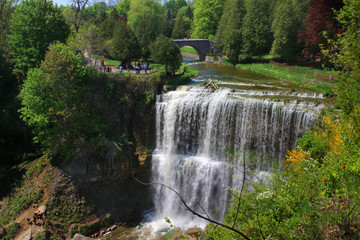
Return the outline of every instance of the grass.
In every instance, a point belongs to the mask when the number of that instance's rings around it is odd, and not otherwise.
[[[28,208],[31,204],[40,202],[42,197],[43,192],[40,188],[36,183],[31,183],[33,184],[26,185],[14,193],[1,211],[0,216],[0,224],[5,225],[12,221],[17,217],[20,212]]]
[[[104,63],[105,65],[118,66],[121,64],[121,61],[117,60],[110,59],[103,56],[96,55],[92,54],[91,57],[97,60],[101,61],[102,58],[104,61]]]
[[[193,48],[188,46],[184,46],[186,47],[183,47],[180,49],[182,53],[192,54],[194,55],[198,55],[197,51]]]
[[[314,83],[308,81],[303,79],[308,79],[315,80],[313,76],[313,75],[309,74],[305,74],[299,73],[275,66],[271,64],[267,63],[259,63],[255,64],[237,64],[236,67],[242,68],[272,76],[282,79],[285,79],[295,84],[317,91],[322,92],[325,96],[333,91],[333,87],[326,85]],[[306,68],[307,72],[310,68]],[[313,69],[312,71],[318,71]]]

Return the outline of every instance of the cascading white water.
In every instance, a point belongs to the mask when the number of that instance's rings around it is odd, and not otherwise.
[[[240,186],[243,176],[242,164],[244,160],[248,169],[266,172],[270,171],[273,165],[283,159],[287,150],[295,147],[296,141],[308,128],[313,121],[316,107],[308,103],[294,103],[273,102],[269,100],[260,100],[242,97],[242,94],[229,90],[220,90],[213,93],[209,90],[199,86],[187,86],[172,92],[164,94],[158,96],[156,106],[157,125],[156,148],[153,155],[152,164],[153,180],[167,185],[178,191],[183,197],[188,205],[200,213],[205,215],[204,210],[212,218],[221,220],[225,212],[225,203],[230,200],[224,186],[236,187]],[[167,189],[160,187],[155,187],[153,196],[157,219],[163,219],[167,216],[175,226],[185,228],[195,226],[204,227],[206,223],[186,210],[177,195]]]

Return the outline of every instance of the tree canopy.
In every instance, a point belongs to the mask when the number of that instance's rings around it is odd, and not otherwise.
[[[194,14],[192,38],[202,38],[213,39],[216,34],[217,26],[219,22],[222,15],[225,0],[197,0],[194,4],[194,9],[193,14]]]
[[[161,34],[151,46],[151,56],[153,60],[159,63],[165,64],[166,74],[172,74],[176,72],[180,67],[182,63],[182,56],[179,48],[171,39],[166,37],[162,35]]]
[[[64,153],[64,155],[72,152],[75,143],[80,137],[85,138],[96,133],[90,133],[95,128],[87,127],[95,122],[97,118],[92,118],[86,114],[86,101],[83,100],[87,90],[84,87],[84,82],[86,78],[86,71],[81,58],[71,51],[63,44],[53,44],[49,48],[44,60],[39,68],[35,68],[30,70],[25,80],[20,93],[22,107],[20,111],[22,119],[32,128],[35,135],[35,140],[40,143],[43,148],[53,153]]]
[[[245,12],[244,5],[244,0],[227,0],[225,4],[224,11],[220,21],[216,36],[216,40],[223,53],[227,56],[230,62],[234,65],[239,61],[239,56],[241,51],[242,45],[242,32],[241,34],[242,21],[244,17]]]
[[[16,69],[24,76],[30,68],[37,67],[43,59],[49,44],[57,40],[58,40],[64,43],[69,33],[69,28],[64,19],[58,7],[50,0],[23,0],[16,9],[12,17],[10,24],[10,29],[9,42]]]
[[[132,0],[130,3],[130,8],[128,14],[128,23],[130,27],[133,31],[139,41],[142,51],[142,56],[148,57],[149,53],[149,46],[162,31],[162,25],[165,14],[164,9],[158,1],[150,0]]]
[[[117,59],[123,62],[126,62],[132,59],[134,59],[140,57],[141,52],[139,43],[135,35],[131,30],[125,23],[121,21],[117,21],[117,22],[114,28],[113,38],[111,42],[111,46],[109,52],[111,57],[115,59]]]

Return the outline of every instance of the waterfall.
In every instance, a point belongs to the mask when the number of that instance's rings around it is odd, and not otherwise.
[[[296,141],[309,127],[315,118],[317,106],[307,103],[299,103],[295,101],[287,103],[243,97],[241,93],[231,90],[221,90],[214,92],[200,86],[185,86],[175,91],[157,96],[156,109],[156,148],[153,154],[152,163],[153,181],[163,183],[173,188],[181,194],[189,206],[205,216],[204,209],[210,217],[221,221],[226,209],[225,205],[229,202],[230,198],[224,186],[229,186],[233,188],[239,187],[243,178],[243,170],[241,166],[245,163],[247,168],[262,172],[268,172],[285,157],[287,150],[295,147]],[[168,189],[156,186],[153,190],[153,196],[157,219],[163,219],[167,216],[175,226],[186,228],[194,226],[204,227],[206,222],[186,211],[184,206],[176,195]]]

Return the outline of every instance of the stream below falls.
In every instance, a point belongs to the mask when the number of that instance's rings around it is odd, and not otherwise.
[[[307,129],[315,122],[319,114],[326,105],[326,101],[322,95],[313,91],[295,86],[296,85],[260,74],[223,65],[196,62],[188,64],[200,70],[200,75],[188,85],[179,87],[176,91],[171,91],[157,96],[156,105],[156,147],[152,159],[152,181],[162,183],[176,190],[183,198],[189,206],[202,215],[207,215],[211,218],[221,221],[225,213],[225,206],[231,199],[225,187],[237,188],[241,186],[243,180],[247,181],[256,180],[253,171],[259,177],[267,175],[280,167],[289,149],[293,149],[296,145],[296,139],[302,136]],[[171,226],[164,220],[166,216],[173,225],[184,230],[195,226],[202,228],[206,227],[207,222],[193,215],[186,210],[179,197],[173,192],[161,186],[152,186],[151,190],[154,204],[154,209],[145,214],[143,232],[167,232]],[[204,84],[210,80],[215,82],[221,88],[215,91]],[[150,239],[147,234],[143,239]]]

